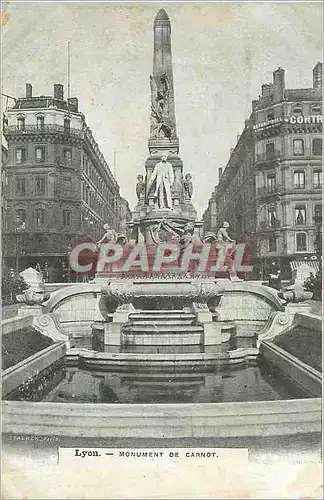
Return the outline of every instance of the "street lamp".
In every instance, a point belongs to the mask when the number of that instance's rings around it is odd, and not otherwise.
[[[25,222],[20,222],[20,218],[18,217],[17,216],[16,227],[15,225],[16,241],[16,273],[18,276],[19,272],[19,236],[20,232],[25,230],[26,229],[25,224]]]
[[[314,242],[315,249],[319,266],[319,271],[316,275],[314,286],[314,293],[313,298],[321,298],[322,282],[322,213],[321,206],[315,206],[315,210],[313,219],[316,227],[316,234]]]
[[[314,240],[316,254],[319,261],[320,268],[321,270],[322,265],[322,261],[321,263],[322,257],[322,211],[320,207],[315,207],[315,211],[313,219],[316,227],[316,231],[315,242]]]

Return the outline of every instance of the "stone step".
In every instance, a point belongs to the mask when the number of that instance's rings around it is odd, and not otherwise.
[[[196,315],[192,313],[188,313],[181,311],[175,313],[171,311],[169,312],[164,311],[150,312],[145,311],[138,313],[129,313],[129,319],[135,322],[144,321],[149,321],[153,322],[160,321],[165,321],[167,322],[176,320],[181,321],[195,321]]]
[[[135,324],[133,325],[127,325],[123,327],[122,332],[125,333],[143,334],[150,333],[154,334],[159,333],[164,333],[168,334],[177,333],[186,333],[186,332],[190,333],[194,332],[195,333],[199,333],[203,332],[203,327],[199,325],[182,325],[184,324],[176,325],[172,325],[174,324],[168,325],[162,324],[157,326],[153,324],[139,325]]]
[[[202,341],[202,332],[191,332],[189,333],[179,332],[179,334],[175,333],[163,332],[156,333],[150,332],[142,332],[141,334],[127,333],[122,334],[122,343],[124,346],[128,346],[128,348],[135,346],[136,348],[148,346],[155,346],[159,347],[168,346],[190,346],[201,345]]]
[[[175,314],[194,314],[190,311],[185,311],[182,309],[173,309],[169,310],[163,309],[140,309],[142,310],[135,311],[130,314],[134,315],[143,314],[154,315],[163,314],[161,315],[168,314],[170,315]]]
[[[171,326],[179,326],[183,325],[192,326],[193,321],[190,317],[189,319],[173,319],[172,321],[172,325],[171,324],[171,320],[169,321],[165,321],[160,319],[156,320],[146,320],[136,321],[132,320],[132,324],[129,326],[150,326],[154,327],[155,324],[159,329],[161,325],[170,328]]]

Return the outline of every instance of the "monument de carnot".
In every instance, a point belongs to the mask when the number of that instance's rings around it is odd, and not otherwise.
[[[198,234],[200,225],[197,221],[197,213],[191,201],[193,186],[190,173],[184,174],[183,163],[179,155],[179,139],[177,135],[175,110],[171,42],[171,24],[168,16],[164,9],[160,9],[155,18],[153,27],[154,37],[153,64],[153,73],[150,77],[151,98],[150,107],[150,133],[148,143],[149,155],[145,163],[145,174],[138,173],[136,190],[138,201],[133,211],[132,230],[132,238],[138,243],[156,244],[162,241],[168,241],[181,236],[188,222],[194,222],[195,230]]]

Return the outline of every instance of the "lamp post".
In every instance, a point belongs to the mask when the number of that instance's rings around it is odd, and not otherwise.
[[[319,206],[315,208],[314,218],[313,218],[316,228],[316,234],[314,243],[315,245],[315,249],[319,263],[320,271],[322,270],[322,212]]]
[[[319,299],[321,298],[322,294],[322,212],[321,207],[315,207],[315,211],[313,219],[316,227],[316,234],[314,242],[315,249],[319,266],[319,271],[316,275],[314,286],[314,293],[313,297]]]
[[[19,236],[20,232],[25,230],[25,222],[20,222],[20,220],[21,219],[17,218],[15,229],[16,237],[16,261],[15,265],[16,269],[16,273],[18,276],[19,272]]]
[[[71,276],[70,259],[70,255],[72,250],[72,246],[69,244],[67,248],[68,261],[67,264],[67,273],[68,283],[72,282],[71,281]]]

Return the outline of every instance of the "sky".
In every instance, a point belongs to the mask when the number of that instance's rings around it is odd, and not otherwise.
[[[247,3],[200,3],[156,2],[142,3],[72,2],[47,2],[5,3],[6,19],[2,36],[2,92],[17,97],[25,96],[25,83],[32,83],[34,95],[52,95],[54,83],[64,83],[67,96],[67,43],[71,45],[71,95],[79,98],[79,107],[112,171],[115,150],[117,161],[117,178],[122,194],[129,201],[131,210],[136,203],[135,187],[137,174],[145,172],[145,160],[148,154],[149,116],[150,95],[149,76],[152,72],[153,50],[153,21],[158,10],[163,7],[170,16],[177,129],[185,173],[190,172],[193,178],[194,190],[192,199],[200,218],[208,204],[208,200],[218,180],[218,167],[224,167],[251,111],[251,101],[259,96],[262,84],[271,82],[273,72],[279,65],[286,70],[286,88],[312,87],[312,70],[316,63],[322,60],[322,3]]]

